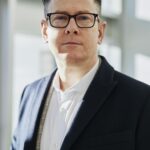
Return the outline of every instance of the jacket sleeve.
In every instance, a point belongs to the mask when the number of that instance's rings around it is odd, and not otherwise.
[[[23,112],[22,109],[24,108],[23,105],[24,101],[23,103],[24,94],[26,90],[27,87],[25,87],[22,93],[22,94],[19,107],[19,116],[18,120],[17,125],[13,134],[10,147],[10,150],[19,150],[19,144],[18,146],[19,140],[19,132],[20,134],[19,130],[20,126],[19,128],[20,124],[19,126],[21,120],[22,112]]]
[[[144,107],[141,114],[139,121],[139,126],[137,128],[136,145],[136,148],[134,149],[139,150],[150,150],[150,93],[149,91],[149,96],[148,96]]]
[[[13,137],[11,143],[10,150],[17,150],[17,127],[13,135]]]

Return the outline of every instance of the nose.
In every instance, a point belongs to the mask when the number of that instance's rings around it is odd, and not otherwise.
[[[70,33],[77,34],[79,33],[79,28],[76,23],[74,18],[71,18],[69,22],[67,27],[65,29],[65,33],[68,34],[72,34]]]

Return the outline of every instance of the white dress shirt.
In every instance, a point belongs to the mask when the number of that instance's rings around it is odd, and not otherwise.
[[[43,129],[41,140],[41,144],[40,149],[43,150],[60,150],[63,141],[72,124],[73,121],[83,101],[83,98],[89,86],[95,75],[99,65],[99,61],[97,61],[97,62],[91,70],[86,74],[85,74],[79,82],[75,84],[71,87],[64,91],[63,92],[60,88],[59,79],[59,75],[57,71],[56,74],[54,78],[51,90],[53,90],[51,97],[50,104],[47,113]]]

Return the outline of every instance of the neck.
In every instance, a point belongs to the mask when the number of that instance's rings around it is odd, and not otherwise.
[[[83,76],[92,69],[93,66],[97,63],[98,59],[98,57],[95,61],[87,63],[84,63],[82,66],[81,64],[76,66],[77,65],[70,65],[62,64],[61,62],[61,66],[59,63],[57,63],[59,76],[60,76],[60,86],[61,90],[65,91],[67,89],[79,81],[80,81]]]

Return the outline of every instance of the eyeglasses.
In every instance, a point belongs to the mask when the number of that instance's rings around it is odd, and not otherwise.
[[[48,19],[51,26],[57,28],[63,28],[67,27],[69,23],[71,18],[75,18],[74,19],[76,23],[79,28],[90,28],[94,26],[96,18],[98,17],[98,14],[90,13],[83,13],[74,15],[70,15],[61,13],[48,13],[47,15],[47,19]]]

